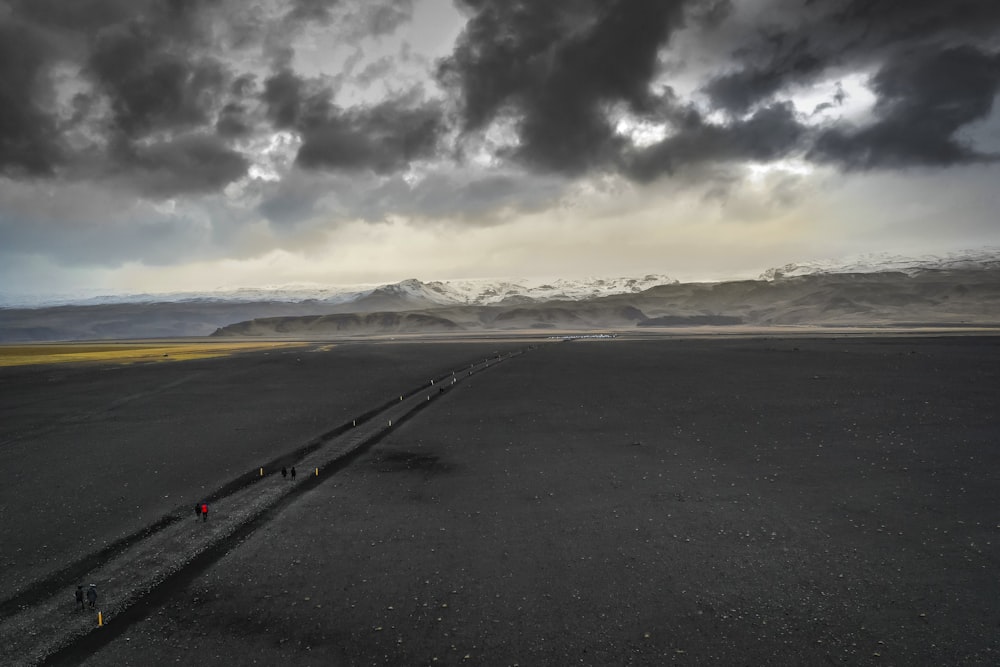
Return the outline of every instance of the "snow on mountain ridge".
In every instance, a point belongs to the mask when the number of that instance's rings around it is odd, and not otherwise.
[[[125,294],[103,294],[95,290],[59,295],[37,295],[0,292],[0,308],[34,308],[73,305],[93,305],[202,302],[209,303],[236,303],[269,302],[294,303],[314,302],[319,305],[344,306],[377,293],[420,304],[457,305],[491,305],[514,301],[535,302],[558,300],[573,301],[617,294],[637,293],[658,285],[678,283],[664,275],[651,274],[640,277],[600,277],[580,279],[462,279],[425,282],[413,278],[390,284],[327,285],[312,283],[294,283],[253,287],[221,287],[210,291]],[[861,255],[840,260],[822,260],[788,264],[765,271],[758,279],[768,280],[826,273],[872,273],[884,271],[897,271],[912,275],[923,271],[969,269],[1000,269],[1000,246],[919,257],[909,257],[885,253]]]
[[[631,277],[542,280],[544,279],[508,279],[504,280],[478,279],[453,280],[430,283],[446,294],[452,295],[461,303],[472,305],[491,305],[515,298],[529,299],[533,301],[564,300],[578,300],[608,295],[639,292],[654,286],[677,282],[664,275],[649,274],[640,278]]]
[[[1000,268],[1000,248],[988,247],[983,249],[952,252],[941,255],[928,255],[913,257],[883,253],[872,253],[859,255],[839,260],[822,260],[787,264],[783,266],[769,269],[760,275],[760,280],[767,280],[819,274],[900,272],[912,275],[925,271],[942,270],[957,270],[996,269]]]
[[[326,285],[301,283],[258,287],[221,287],[212,291],[126,294],[105,294],[93,293],[44,297],[22,297],[0,294],[0,307],[46,307],[72,305],[99,305],[148,303],[221,302],[240,303],[263,302],[298,303],[312,301],[319,304],[334,305],[348,304],[367,297],[378,296],[391,297],[424,305],[428,302],[442,306],[457,305],[493,305],[512,299],[542,301],[558,299],[573,300],[640,291],[656,285],[676,282],[665,276],[649,274],[640,278],[632,277],[542,280],[538,279],[465,279],[425,282],[412,278],[389,284]]]
[[[618,278],[596,278],[577,280],[568,279],[544,280],[518,279],[514,280],[472,279],[423,282],[416,279],[409,279],[376,288],[370,293],[404,298],[415,302],[428,301],[441,305],[491,305],[514,299],[534,301],[563,300],[578,300],[614,294],[633,293],[658,285],[674,282],[665,276],[649,274],[641,278],[624,277]]]

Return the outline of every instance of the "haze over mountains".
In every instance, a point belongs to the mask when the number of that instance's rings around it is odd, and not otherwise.
[[[940,258],[865,257],[847,264],[791,264],[766,271],[759,279],[708,283],[680,283],[662,275],[608,279],[536,281],[520,280],[469,280],[426,283],[412,279],[389,285],[336,288],[295,286],[266,289],[227,290],[201,294],[125,295],[30,308],[10,307],[0,309],[0,341],[13,342],[202,336],[332,337],[404,333],[445,333],[526,330],[615,330],[656,327],[742,325],[760,327],[783,325],[847,326],[953,326],[1000,325],[1000,250],[990,249]]]

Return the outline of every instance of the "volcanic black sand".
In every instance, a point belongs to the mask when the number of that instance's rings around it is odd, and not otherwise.
[[[480,359],[496,350],[520,347],[504,343],[441,344],[327,345],[246,353],[225,358],[132,365],[90,364],[0,368],[0,470],[5,471],[0,496],[0,602],[23,590],[30,582],[135,533],[181,507],[185,519],[193,515],[193,505],[237,477],[248,474],[334,428],[457,365]]]
[[[1000,506],[995,498],[1000,478],[1000,338],[873,338],[610,341],[549,342],[456,386],[345,468],[276,513],[241,544],[148,605],[146,616],[120,629],[105,646],[82,645],[62,659],[91,665],[152,664],[767,664],[997,664],[1000,650]],[[4,371],[3,560],[26,577],[39,570],[29,560],[41,552],[50,564],[86,550],[85,535],[106,539],[126,533],[282,448],[288,451],[397,390],[486,348],[413,345],[384,348],[362,346],[114,370],[62,369]],[[67,616],[72,614],[72,581],[66,581]],[[12,386],[36,388],[15,397]]]

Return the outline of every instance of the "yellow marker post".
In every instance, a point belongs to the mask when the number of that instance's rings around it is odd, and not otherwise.
[[[259,476],[262,477],[264,476],[264,472],[262,466],[259,471]]]
[[[102,627],[103,625],[103,617],[102,612],[98,612],[98,627]]]
[[[389,420],[388,421],[388,426],[390,426],[391,428],[392,423],[391,419]]]
[[[315,476],[318,476],[319,472],[318,473],[318,468],[319,467],[315,468]]]

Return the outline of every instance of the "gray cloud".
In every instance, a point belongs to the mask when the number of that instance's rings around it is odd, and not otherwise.
[[[230,138],[242,137],[251,133],[251,122],[248,118],[248,110],[245,105],[235,102],[229,102],[220,110],[215,127],[216,131],[221,137]]]
[[[325,26],[336,25],[340,36],[353,44],[365,37],[390,35],[411,20],[413,12],[413,0],[370,0],[366,2],[353,2],[342,0],[291,0],[289,9],[283,19],[289,23],[315,22]]]
[[[806,133],[789,104],[776,104],[759,110],[747,119],[721,125],[708,124],[695,112],[691,111],[678,133],[654,145],[633,153],[627,163],[627,171],[632,177],[642,181],[649,181],[663,173],[672,174],[691,166],[712,162],[751,161],[764,162],[780,158],[798,147]]]
[[[42,69],[46,59],[46,53],[50,48],[41,32],[16,20],[0,24],[0,173],[16,177],[20,175],[35,176],[51,174],[55,166],[63,160],[63,150],[58,142],[55,120],[43,109]]]
[[[403,101],[393,100],[376,106],[342,112],[332,107],[324,116],[308,119],[303,128],[302,136],[303,142],[296,159],[297,163],[306,168],[347,169],[371,169],[380,174],[402,169],[413,160],[432,154],[441,132],[441,112],[435,105],[409,106]]]
[[[231,227],[263,218],[280,228],[314,220],[453,219],[472,224],[501,220],[510,214],[559,205],[575,180],[606,172],[646,184],[673,178],[679,187],[696,179],[724,184],[741,173],[737,163],[799,157],[847,170],[946,167],[997,159],[966,130],[997,116],[994,101],[1000,90],[1000,3],[981,0],[829,0],[566,0],[560,1],[458,0],[467,22],[450,55],[437,63],[428,81],[398,81],[424,65],[390,41],[416,13],[412,0],[293,0],[259,3],[231,0],[0,0],[0,173],[8,193],[39,181],[114,193],[114,202],[140,199],[155,211],[158,201],[174,198],[236,210]],[[796,115],[788,99],[816,82],[833,89],[838,78],[870,74],[869,87],[876,100],[873,116],[848,122],[834,117],[845,90],[809,105],[817,111]],[[6,235],[25,220],[60,233],[72,227],[72,210],[62,218],[0,212]],[[660,141],[621,129],[621,119],[667,133]],[[195,230],[168,217],[152,227],[180,234]],[[110,233],[140,242],[150,230],[129,236],[113,225]]]
[[[816,57],[806,53],[794,53],[784,57],[776,58],[765,67],[754,67],[727,73],[712,79],[704,89],[715,107],[736,113],[745,113],[755,104],[772,96],[792,81],[798,82],[822,72],[822,64]]]
[[[7,8],[8,15],[0,25],[0,50],[11,50],[0,57],[0,166],[6,173],[18,168],[31,174],[94,181],[109,177],[117,184],[130,184],[144,196],[158,197],[220,188],[245,170],[246,161],[218,139],[192,138],[213,131],[218,118],[221,137],[239,135],[237,107],[224,107],[234,75],[225,64],[205,52],[211,44],[205,17],[223,3],[186,0],[82,0],[70,3],[47,0],[13,0]],[[56,66],[79,67],[82,87],[72,96],[69,116],[55,105],[59,93],[55,76]]]
[[[437,222],[448,220],[481,225],[495,224],[518,214],[538,211],[557,204],[566,194],[570,181],[560,176],[531,174],[520,170],[486,170],[468,167],[439,169],[408,180],[398,174],[354,173],[332,172],[327,174],[301,169],[294,169],[285,180],[267,185],[262,192],[258,212],[278,227],[290,228],[314,222],[318,216],[328,224],[356,220],[383,222],[395,216],[404,216],[412,220]]]
[[[575,174],[619,164],[633,177],[646,180],[709,161],[772,160],[794,153],[852,168],[893,168],[911,165],[947,165],[990,158],[954,138],[963,127],[988,115],[997,87],[997,50],[1000,46],[1000,4],[974,0],[943,3],[932,0],[841,1],[760,0],[740,14],[726,1],[654,2],[623,0],[617,2],[515,3],[486,0],[465,1],[471,17],[451,57],[442,63],[437,76],[460,100],[462,128],[467,132],[481,131],[500,119],[515,128],[519,143],[503,155],[539,170]],[[839,123],[816,132],[775,99],[794,93],[797,87],[859,71],[874,71],[871,88],[877,97],[876,120],[860,129]],[[688,53],[676,54],[678,68],[688,60],[708,59],[721,65],[701,87],[712,109],[726,112],[728,120],[708,122],[664,89],[654,93],[662,52],[669,52],[671,35],[687,24],[704,35]],[[674,133],[656,146],[638,149],[613,131],[613,107],[617,104],[652,122],[671,121]],[[817,111],[844,102],[841,89]]]
[[[194,56],[163,42],[158,25],[131,21],[107,27],[96,35],[88,66],[105,92],[111,97],[116,129],[131,137],[158,129],[184,129],[207,124],[232,76],[221,63],[212,58]]]
[[[306,83],[289,69],[283,69],[267,79],[264,83],[264,89],[261,96],[262,100],[266,105],[268,117],[276,129],[287,129],[295,127],[299,121],[306,92]],[[330,92],[322,89],[317,91],[311,91],[310,96],[324,101],[329,97]]]
[[[843,35],[839,41],[860,50],[903,50],[915,44],[951,44],[982,40],[995,42],[1000,21],[1000,5],[989,0],[952,0],[948,2],[933,0],[884,0],[880,2],[865,0],[847,0],[833,5],[832,19],[816,37],[824,37],[826,33],[835,32]]]
[[[761,0],[749,15],[716,35],[725,42],[715,42],[709,32],[703,48],[727,54],[727,68],[707,83],[704,90],[718,107],[741,112],[758,103],[765,102],[775,93],[794,85],[808,82],[823,74],[854,69],[868,70],[888,59],[926,49],[933,51],[955,46],[996,44],[1000,27],[1000,5],[982,0],[956,0],[950,3],[931,0],[832,0],[828,2],[813,2],[798,0]]]
[[[443,128],[443,115],[438,103],[421,103],[417,92],[373,105],[341,109],[330,101],[334,93],[320,82],[307,81],[284,69],[266,80],[262,99],[267,107],[267,114],[276,129],[296,129],[303,140],[295,162],[305,169],[351,170],[368,169],[383,173],[403,168],[413,160],[433,155]]]
[[[191,160],[207,159],[202,188],[225,187],[248,163],[238,152],[247,140],[276,129],[293,131],[301,141],[296,163],[304,169],[393,172],[425,158],[452,159],[442,139],[453,130],[469,138],[500,122],[517,136],[493,157],[537,171],[579,176],[593,170],[618,170],[643,181],[705,162],[779,158],[792,151],[849,168],[891,168],[909,165],[947,165],[990,158],[956,138],[964,127],[988,115],[995,95],[1000,4],[978,0],[910,0],[805,2],[800,0],[755,0],[751,7],[726,0],[568,0],[559,3],[459,0],[469,19],[451,55],[440,62],[435,74],[451,100],[425,101],[413,92],[345,108],[334,102],[346,77],[365,89],[391,69],[390,56],[354,71],[361,37],[392,34],[413,17],[413,0],[290,0],[267,17],[231,0],[8,0],[0,31],[0,172],[9,175],[99,178],[110,173],[119,185],[136,168],[135,189],[149,197],[192,191]],[[798,86],[855,71],[874,71],[871,86],[878,99],[874,122],[856,127],[836,123],[815,132],[775,101]],[[672,91],[663,63],[681,29],[700,31],[691,52],[670,55],[680,64],[708,59],[715,64],[701,87],[711,108],[727,113],[712,123]],[[293,69],[296,36],[307,24],[356,49],[341,71],[308,78]],[[78,62],[89,85],[71,103],[76,113],[56,117],[53,65]],[[670,124],[673,135],[656,145],[639,149],[615,130],[616,116],[624,111],[636,119]],[[221,34],[235,46],[272,54],[272,75],[258,79],[220,52],[213,36]],[[163,186],[149,185],[153,173],[163,177]]]
[[[885,64],[872,79],[872,86],[878,97],[878,119],[871,125],[858,129],[833,128],[821,134],[811,155],[817,159],[832,161],[856,169],[918,165],[945,165],[989,159],[998,159],[999,155],[986,155],[963,143],[956,136],[959,130],[974,121],[986,117],[992,109],[994,98],[1000,91],[1000,53],[982,52],[970,47],[958,47],[935,52],[902,53]]]
[[[142,146],[124,145],[116,153],[118,173],[117,177],[126,180],[144,194],[153,198],[173,197],[180,194],[207,193],[217,191],[243,175],[250,164],[243,155],[227,147],[221,140],[211,135],[187,135],[167,141]]]
[[[461,95],[463,127],[467,130],[480,130],[494,120],[513,115],[521,142],[514,154],[518,159],[543,169],[577,174],[611,159],[621,148],[606,113],[609,104],[623,103],[636,113],[655,113],[661,101],[648,87],[657,70],[657,54],[682,19],[685,1],[619,0],[614,2],[512,3],[501,0],[470,0],[464,3],[473,13],[451,57],[441,64],[438,75],[444,84]]]

